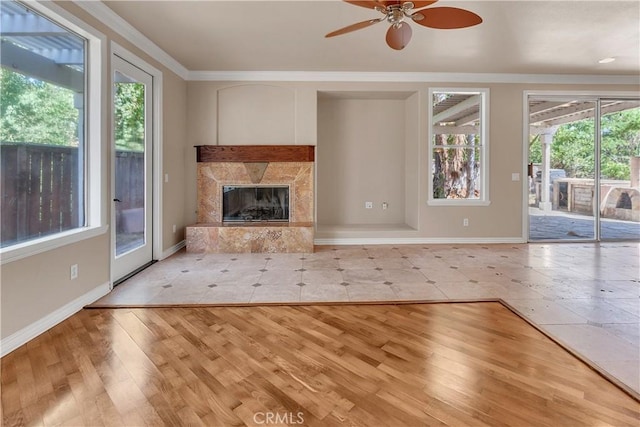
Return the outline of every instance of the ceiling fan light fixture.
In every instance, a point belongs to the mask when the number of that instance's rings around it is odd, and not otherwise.
[[[384,15],[380,18],[356,23],[329,33],[324,37],[332,37],[361,29],[385,20],[391,24],[387,32],[386,41],[388,46],[396,50],[401,50],[409,43],[412,33],[411,28],[405,18],[408,18],[422,26],[435,29],[455,29],[471,27],[482,23],[482,18],[474,13],[464,9],[448,7],[427,8],[438,0],[426,0],[402,1],[370,0],[366,1],[358,0],[343,0],[344,2],[358,6],[373,9]]]

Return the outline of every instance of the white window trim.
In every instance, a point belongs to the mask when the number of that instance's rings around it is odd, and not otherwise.
[[[450,88],[433,87],[428,89],[428,115],[427,119],[428,129],[427,135],[428,141],[427,163],[428,167],[428,194],[427,205],[432,206],[490,206],[489,183],[490,158],[489,143],[489,104],[490,106],[489,98],[490,92],[489,88],[466,88],[462,87]],[[482,142],[481,159],[481,199],[437,199],[433,198],[433,175],[431,171],[431,167],[433,160],[433,127],[432,123],[433,111],[433,103],[432,101],[434,92],[447,92],[463,94],[481,94],[480,115],[480,125],[479,134]]]
[[[103,68],[106,63],[106,36],[61,7],[50,1],[29,1],[28,6],[62,26],[87,39],[87,91],[85,105],[86,122],[85,195],[85,206],[86,226],[19,243],[5,248],[0,249],[0,265],[11,262],[104,234],[108,229],[106,207],[104,197],[106,193],[106,170],[102,166],[106,157],[102,141],[102,131],[105,127],[106,118],[103,112],[103,99],[105,73]]]

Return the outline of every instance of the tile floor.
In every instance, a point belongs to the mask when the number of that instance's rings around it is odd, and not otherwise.
[[[549,335],[585,359],[595,368],[640,396],[640,244],[636,243],[492,245],[319,246],[313,254],[188,254],[182,251],[152,266],[121,284],[93,306],[146,306],[175,304],[284,303],[395,301],[467,301],[498,298]]]

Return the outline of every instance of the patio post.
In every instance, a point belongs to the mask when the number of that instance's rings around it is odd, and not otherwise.
[[[555,126],[540,135],[542,151],[542,166],[541,183],[540,196],[539,209],[543,211],[551,211],[552,207],[550,189],[551,182],[550,181],[551,145],[553,141],[553,137],[557,129]]]

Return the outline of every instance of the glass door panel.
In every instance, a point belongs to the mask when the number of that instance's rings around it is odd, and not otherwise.
[[[594,113],[596,109],[596,100],[550,97],[542,98],[532,97],[529,101],[529,195],[528,211],[529,215],[529,241],[551,241],[592,240],[596,239],[595,228],[595,216],[597,205],[594,201],[595,193],[595,126]]]
[[[113,56],[113,150],[113,215],[112,219],[113,233],[112,278],[117,281],[151,262],[152,258],[152,145],[152,76],[117,56]]]
[[[618,99],[602,99],[601,105],[600,184],[600,234],[602,240],[640,240],[640,100]]]
[[[116,70],[114,88],[115,151],[116,239],[116,256],[120,256],[145,244],[145,169],[144,165],[145,155],[145,126],[144,107],[145,85],[134,80]]]

